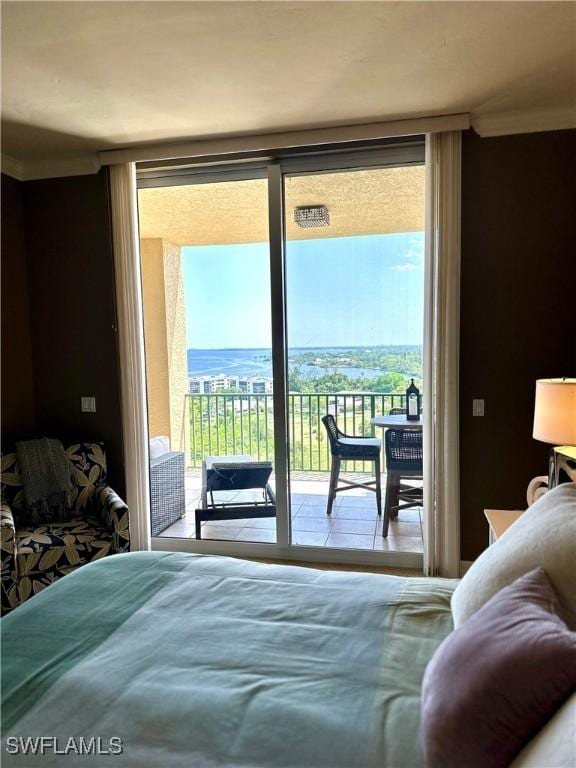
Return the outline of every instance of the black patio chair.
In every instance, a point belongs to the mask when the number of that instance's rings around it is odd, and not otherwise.
[[[423,474],[423,440],[422,431],[407,430],[388,428],[385,433],[385,446],[387,481],[386,486],[385,509],[382,535],[387,538],[390,519],[397,517],[399,510],[416,506],[423,506],[423,489],[421,485],[411,485],[401,481],[406,478],[422,480]],[[389,415],[403,415],[404,409],[392,409]]]
[[[331,514],[333,503],[337,493],[352,488],[362,488],[375,492],[378,514],[381,515],[381,488],[380,465],[381,439],[375,438],[369,438],[346,435],[339,429],[333,416],[329,414],[321,419],[327,431],[330,445],[332,461],[327,509],[327,515]],[[353,482],[343,478],[339,481],[345,485],[338,486],[341,463],[346,460],[357,461],[367,461],[375,463],[375,480],[362,483]]]

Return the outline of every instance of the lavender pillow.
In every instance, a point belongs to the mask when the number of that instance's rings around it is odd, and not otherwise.
[[[537,733],[576,689],[576,633],[570,631],[560,616],[561,609],[555,592],[543,568],[536,568],[497,593],[441,644],[426,669],[422,692],[422,730],[425,761],[429,768],[506,768],[529,740]]]

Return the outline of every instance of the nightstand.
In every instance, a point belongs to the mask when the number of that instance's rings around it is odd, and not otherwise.
[[[489,545],[491,545],[523,514],[524,510],[483,510],[489,525]]]
[[[552,449],[550,457],[549,484],[550,488],[555,487],[563,478],[576,483],[576,446],[557,446]]]

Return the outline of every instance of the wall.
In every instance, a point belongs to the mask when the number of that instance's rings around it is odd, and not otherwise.
[[[576,230],[574,223],[576,192],[576,130],[483,139],[468,131],[463,140],[461,344],[461,523],[462,559],[474,559],[486,545],[488,535],[483,508],[524,508],[527,482],[535,475],[547,473],[548,447],[531,439],[535,382],[537,378],[576,375]],[[472,418],[472,400],[475,396],[486,400],[486,417]]]
[[[119,379],[115,322],[114,276],[112,253],[107,174],[103,171],[96,175],[34,181],[25,183],[25,217],[27,240],[30,314],[34,368],[37,429],[39,433],[57,436],[64,440],[96,439],[105,441],[108,458],[110,482],[120,493],[124,493],[123,455]],[[84,395],[96,396],[97,411],[93,414],[80,413],[80,398]]]
[[[147,238],[140,241],[142,290],[145,346],[148,411],[148,424],[150,437],[170,435],[169,381],[168,374],[168,352],[166,342],[166,313],[164,293],[163,241],[159,238]]]
[[[2,288],[1,331],[2,335],[1,354],[2,375],[1,379],[2,399],[2,438],[7,447],[14,440],[32,436],[35,424],[34,385],[29,313],[29,301],[26,257],[22,183],[2,174],[1,183],[2,205],[1,233],[2,269],[1,276]]]
[[[145,341],[149,431],[151,437],[166,435],[170,437],[171,449],[176,450],[185,450],[184,408],[188,386],[185,314],[182,257],[180,247],[159,238],[145,238],[140,241]]]
[[[181,248],[165,241],[164,246],[164,277],[168,358],[170,386],[171,443],[173,450],[186,450],[186,437],[188,430],[184,425],[185,403],[185,396],[188,390],[188,371],[183,268]]]

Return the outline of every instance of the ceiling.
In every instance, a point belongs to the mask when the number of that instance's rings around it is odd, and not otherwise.
[[[572,2],[150,2],[38,2],[2,1],[2,98],[3,152],[18,162],[70,161],[102,150],[183,139],[226,136],[379,121],[394,117],[470,112],[478,119],[504,114],[573,114],[576,89],[576,4]]]
[[[419,166],[363,170],[348,172],[290,176],[285,179],[286,239],[292,240],[422,231],[424,227],[424,165]],[[267,181],[263,179],[141,189],[137,195],[141,238],[161,238],[180,246],[267,242],[268,235]],[[302,229],[294,223],[294,207],[309,205],[326,205],[331,219],[328,227]]]

